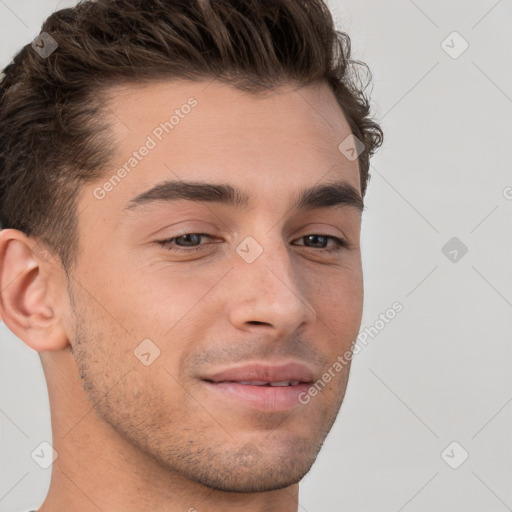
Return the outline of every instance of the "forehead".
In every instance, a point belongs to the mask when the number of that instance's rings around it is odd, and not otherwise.
[[[260,149],[263,144],[269,149],[280,148],[279,153],[304,153],[314,147],[342,157],[337,149],[338,145],[351,131],[342,110],[326,83],[299,88],[288,86],[258,94],[245,92],[217,81],[190,82],[183,81],[165,82],[141,86],[120,86],[109,90],[108,114],[110,118],[113,131],[119,144],[120,153],[133,151],[141,141],[141,136],[152,135],[158,144],[185,151],[192,148],[196,151],[220,152],[229,148],[232,154]],[[306,144],[303,152],[299,144]]]
[[[306,120],[318,128],[340,130],[348,128],[344,115],[328,85],[321,83],[300,87],[290,84],[279,86],[274,89],[258,92],[250,92],[238,89],[229,84],[214,80],[191,81],[186,79],[137,84],[123,84],[111,87],[106,92],[108,109],[126,129],[147,127],[145,122],[161,120],[183,106],[189,98],[195,98],[199,107],[194,109],[195,118],[207,118],[212,116],[224,126],[234,126],[242,122],[248,126],[257,127],[284,115],[292,128],[298,122],[301,126]]]
[[[109,89],[106,113],[110,122],[117,149],[111,167],[95,185],[112,182],[102,208],[109,206],[121,211],[130,199],[160,182],[172,179],[226,183],[260,196],[261,200],[286,200],[291,189],[303,189],[322,182],[342,179],[360,191],[358,162],[348,160],[337,148],[351,133],[348,123],[334,96],[326,84],[295,88],[288,86],[258,94],[248,93],[216,81],[176,81],[155,83],[148,85],[123,85]]]

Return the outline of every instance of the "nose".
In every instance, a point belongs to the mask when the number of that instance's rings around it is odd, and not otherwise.
[[[242,257],[235,255],[235,267],[231,273],[233,299],[230,303],[229,316],[232,325],[241,330],[255,329],[253,326],[263,326],[267,329],[272,329],[276,338],[286,337],[295,331],[303,324],[314,322],[316,318],[316,313],[308,299],[307,281],[303,275],[304,269],[300,270],[293,259],[294,255],[290,253],[286,245],[278,236],[265,238],[266,242],[261,246],[263,251],[255,260],[250,263]]]

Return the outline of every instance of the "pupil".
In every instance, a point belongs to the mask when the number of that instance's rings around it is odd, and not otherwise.
[[[311,241],[314,243],[312,244],[319,243],[318,240],[321,239],[320,243],[323,248],[324,244],[325,241],[323,236],[315,235],[308,235],[306,238],[310,241]]]
[[[193,242],[198,242],[199,240],[199,236],[201,235],[193,234],[185,234],[187,235],[183,235],[176,240],[180,240],[178,239],[185,240],[185,244],[178,244],[181,245],[187,245],[185,246],[193,245],[197,245]],[[193,243],[188,243],[188,242],[192,242]]]

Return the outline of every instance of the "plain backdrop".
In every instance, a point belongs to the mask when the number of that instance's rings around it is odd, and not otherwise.
[[[362,246],[365,282],[365,306],[361,330],[371,334],[354,360],[346,397],[337,420],[314,467],[301,484],[300,510],[310,512],[500,512],[512,509],[512,381],[511,377],[512,287],[512,1],[345,0],[329,2],[338,27],[352,36],[353,56],[368,63],[373,75],[372,97],[375,115],[385,131],[385,143],[373,160],[362,230]],[[51,442],[48,396],[39,357],[1,324],[0,329],[0,512],[24,512],[41,504],[48,489],[51,469],[40,469],[29,454],[43,441]],[[14,53],[38,34],[42,22],[52,11],[75,3],[53,0],[0,0],[0,64],[3,69]],[[385,325],[377,320],[397,301],[404,309]]]

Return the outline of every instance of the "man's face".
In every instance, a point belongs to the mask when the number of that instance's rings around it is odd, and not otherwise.
[[[213,488],[242,492],[278,489],[299,481],[309,470],[337,414],[346,389],[349,365],[338,371],[306,405],[298,399],[351,347],[360,327],[363,293],[360,247],[361,211],[353,204],[343,204],[341,194],[323,194],[305,207],[295,201],[308,188],[343,182],[360,192],[358,161],[346,159],[337,147],[351,131],[328,86],[281,89],[263,96],[249,95],[217,82],[173,82],[140,87],[126,87],[113,90],[109,113],[118,147],[114,164],[99,181],[83,186],[79,200],[79,258],[70,283],[74,313],[74,334],[69,341],[86,392],[101,417],[123,437],[169,470]],[[177,199],[170,187],[133,199],[165,181],[228,185],[248,196],[244,205],[208,200]],[[161,128],[173,114],[172,127]],[[336,239],[346,240],[347,246],[340,246]]]

